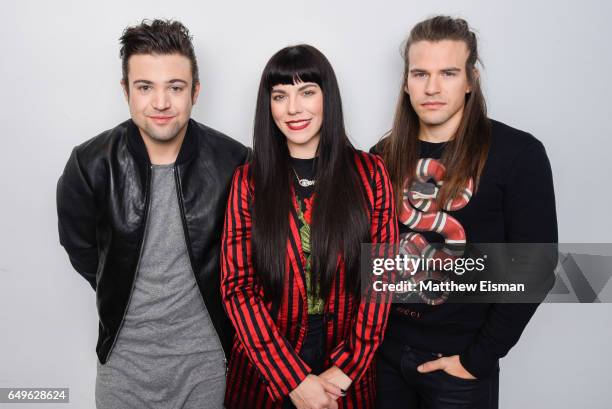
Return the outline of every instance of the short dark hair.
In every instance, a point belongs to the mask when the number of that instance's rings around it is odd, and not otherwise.
[[[199,82],[198,68],[195,54],[192,42],[192,36],[189,35],[189,31],[181,22],[177,21],[156,19],[150,20],[145,19],[140,24],[126,28],[119,40],[121,45],[120,54],[122,61],[122,70],[123,80],[127,85],[128,81],[128,61],[131,56],[137,54],[156,54],[161,55],[178,54],[186,57],[190,60],[193,80],[192,91],[195,89],[195,85]]]

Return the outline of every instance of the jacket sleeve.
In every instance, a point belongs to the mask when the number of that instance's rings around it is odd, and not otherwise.
[[[545,246],[521,246],[521,248],[536,248],[533,255],[521,249],[520,257],[529,259],[535,257],[536,271],[529,265],[521,266],[521,263],[507,263],[510,274],[520,273],[524,279],[526,273],[535,272],[540,285],[549,290],[554,281],[554,271],[557,260],[557,225],[553,184],[551,167],[543,145],[534,139],[519,155],[507,177],[504,204],[506,239],[507,243],[545,243]],[[475,341],[460,357],[461,364],[473,375],[478,378],[486,377],[493,370],[498,359],[506,355],[517,342],[526,326],[538,307],[539,303],[497,303],[491,305],[485,323],[479,332]]]
[[[83,172],[78,157],[77,148],[74,149],[58,182],[56,196],[57,204],[59,239],[61,244],[67,252],[71,263],[77,272],[85,278],[94,290],[96,289],[96,275],[98,264],[98,254],[96,238],[96,208],[92,189]]]
[[[299,385],[312,370],[303,362],[291,345],[279,331],[274,321],[260,296],[261,284],[254,271],[252,259],[252,244],[251,240],[252,228],[251,216],[249,204],[251,197],[248,180],[248,166],[242,166],[235,170],[226,213],[222,242],[222,266],[221,289],[224,305],[230,319],[236,329],[236,333],[250,360],[257,369],[274,400],[281,400]]]
[[[347,339],[336,346],[331,354],[332,363],[343,371],[354,382],[358,380],[370,365],[376,351],[382,341],[390,307],[391,298],[389,292],[373,292],[371,286],[365,285],[363,289],[370,289],[363,292],[351,325],[352,331]],[[372,190],[371,229],[371,244],[387,244],[379,247],[376,252],[384,251],[386,257],[393,257],[393,245],[398,242],[397,219],[392,188],[387,172],[380,158],[376,156],[368,156],[373,159],[374,186]]]

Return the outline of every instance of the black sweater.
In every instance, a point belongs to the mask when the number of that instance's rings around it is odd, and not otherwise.
[[[557,243],[557,226],[552,174],[549,161],[542,143],[531,135],[491,119],[492,132],[490,150],[477,191],[465,207],[449,213],[460,222],[466,233],[468,243]],[[495,368],[498,359],[506,355],[515,344],[537,308],[537,304],[460,304],[448,303],[435,306],[424,304],[395,304],[392,310],[386,335],[394,341],[419,349],[446,354],[459,354],[462,365],[477,378],[485,377]],[[444,148],[443,144],[420,142],[422,158],[440,159]],[[408,227],[400,223],[400,233],[411,231]]]

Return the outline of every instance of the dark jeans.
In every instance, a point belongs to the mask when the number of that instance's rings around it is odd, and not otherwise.
[[[469,380],[452,376],[441,370],[428,373],[419,373],[416,368],[421,364],[444,356],[435,352],[421,351],[386,339],[379,349],[377,359],[377,409],[498,409],[499,370],[498,366],[488,378]]]
[[[317,375],[323,372],[325,357],[325,341],[324,322],[323,315],[308,315],[308,330],[301,350],[299,354],[303,361],[310,366],[313,374]],[[283,403],[283,409],[294,409],[295,407],[288,396]]]

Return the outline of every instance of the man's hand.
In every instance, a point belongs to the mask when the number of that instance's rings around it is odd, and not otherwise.
[[[339,387],[315,375],[309,374],[289,395],[290,399],[297,409],[337,409],[336,399],[343,394]]]
[[[427,373],[438,370],[442,370],[451,375],[459,378],[471,380],[477,379],[463,367],[459,359],[459,355],[454,355],[449,357],[443,357],[436,360],[430,361],[423,364],[418,367],[417,370],[422,373]]]
[[[348,377],[342,370],[335,366],[333,366],[328,369],[318,376],[346,391],[350,386],[352,382],[351,378]]]

